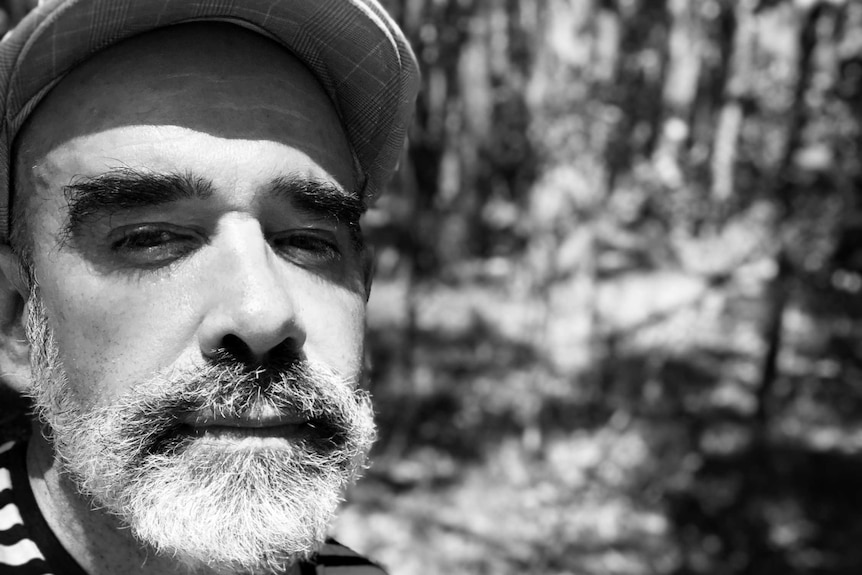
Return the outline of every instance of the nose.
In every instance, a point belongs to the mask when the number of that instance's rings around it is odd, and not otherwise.
[[[306,332],[299,316],[294,294],[286,278],[284,264],[269,247],[257,222],[253,220],[227,222],[211,242],[215,255],[210,274],[205,279],[204,289],[210,292],[209,305],[199,327],[199,345],[204,356],[211,358],[224,351],[246,362],[261,365],[274,355],[288,353],[297,356],[305,343]]]

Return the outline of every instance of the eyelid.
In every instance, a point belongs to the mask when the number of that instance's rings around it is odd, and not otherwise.
[[[324,227],[320,226],[302,226],[278,231],[267,234],[267,237],[272,238],[276,238],[302,234],[313,236],[330,238],[334,242],[336,242],[338,237],[338,230],[334,226],[330,229],[328,226]]]
[[[164,232],[173,233],[179,236],[200,237],[204,236],[201,230],[195,229],[186,225],[179,225],[167,222],[137,222],[139,223],[126,224],[118,226],[110,230],[107,235],[108,241],[112,243],[116,240],[119,240],[134,234],[136,232],[144,233],[153,232]]]
[[[110,231],[107,237],[109,251],[118,264],[128,267],[144,269],[154,269],[163,267],[179,260],[192,252],[207,240],[198,231],[182,226],[161,222],[147,222],[120,226]]]
[[[339,260],[343,254],[342,246],[340,241],[336,232],[324,229],[314,228],[298,228],[271,234],[268,239],[276,250],[283,252],[288,252],[292,248],[308,254],[308,257],[314,257],[311,255],[314,250],[287,245],[282,246],[281,243],[288,244],[292,238],[300,238],[317,242],[329,253],[320,256],[316,259],[331,261]]]

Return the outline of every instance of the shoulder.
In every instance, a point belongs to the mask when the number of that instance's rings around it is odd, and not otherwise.
[[[309,572],[318,575],[387,575],[383,568],[333,539],[329,539],[316,556],[313,562],[314,570]]]

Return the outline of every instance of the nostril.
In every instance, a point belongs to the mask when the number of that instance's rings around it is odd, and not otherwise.
[[[240,363],[249,367],[254,367],[261,362],[256,358],[254,353],[248,344],[235,334],[227,334],[222,338],[220,348],[216,354],[225,360]]]
[[[303,359],[300,347],[297,344],[296,340],[289,338],[282,341],[268,352],[264,358],[264,366],[275,369],[286,369],[294,366]]]
[[[288,338],[283,340],[269,350],[262,354],[258,354],[240,337],[234,334],[227,334],[222,338],[220,347],[216,349],[214,354],[218,361],[234,363],[239,363],[251,369],[265,368],[280,369],[285,369],[294,365],[302,358],[295,340]]]

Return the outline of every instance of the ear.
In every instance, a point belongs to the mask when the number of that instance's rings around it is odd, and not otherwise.
[[[30,385],[29,345],[24,330],[24,312],[29,292],[19,258],[8,245],[0,245],[0,380],[20,393],[26,391]]]
[[[373,278],[376,266],[375,252],[373,247],[367,245],[363,246],[361,255],[362,261],[362,268],[364,283],[365,294],[366,304],[370,297]]]

